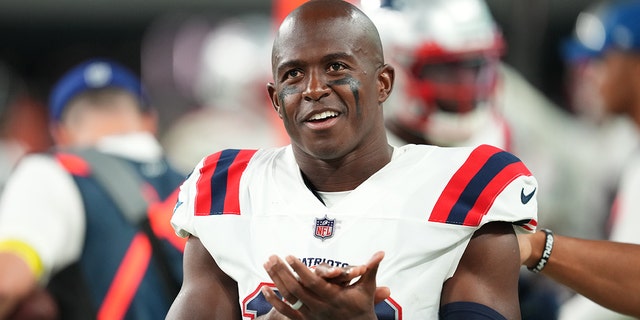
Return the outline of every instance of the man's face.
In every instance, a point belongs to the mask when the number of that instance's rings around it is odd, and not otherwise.
[[[567,61],[566,66],[567,68],[565,82],[569,106],[577,115],[595,123],[601,122],[606,116],[601,96],[598,91],[602,76],[602,62],[598,59],[590,58],[579,60]]]
[[[602,75],[600,85],[600,92],[606,111],[611,114],[631,114],[637,102],[634,99],[635,93],[638,89],[638,78],[640,78],[636,73],[640,71],[640,59],[637,54],[626,53],[615,50],[611,50],[605,53],[601,66],[601,71]]]
[[[378,54],[374,47],[360,36],[361,32],[341,18],[328,23],[324,22],[291,25],[285,28],[276,44],[273,61],[274,75],[274,83],[268,87],[272,102],[283,122],[295,149],[316,158],[327,160],[339,158],[367,142],[366,137],[374,130],[383,130],[381,103],[386,97],[386,93],[381,93],[384,84],[380,81],[381,73],[385,74],[389,71],[373,57]]]
[[[61,121],[53,126],[52,133],[57,145],[61,147],[77,147],[92,146],[105,137],[111,135],[145,131],[154,133],[155,125],[155,117],[149,113],[141,113],[138,100],[130,94],[110,91],[101,93],[99,97],[94,96],[90,98],[84,97],[77,97],[67,106]]]

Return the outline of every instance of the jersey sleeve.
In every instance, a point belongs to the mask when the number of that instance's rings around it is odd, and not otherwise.
[[[536,179],[531,176],[520,176],[508,185],[505,188],[496,199],[488,214],[483,217],[482,224],[495,221],[503,221],[510,222],[517,227],[515,231],[534,232],[537,226],[537,201],[536,197],[537,189]]]
[[[494,221],[510,222],[525,231],[534,231],[537,224],[537,205],[536,194],[538,186],[536,180],[522,161],[512,154],[494,146],[482,145],[471,150],[464,161],[451,177],[439,198],[430,217],[430,221],[442,222],[468,226],[479,227],[486,223]]]
[[[197,193],[197,182],[202,176],[203,165],[210,156],[204,158],[197,164],[189,175],[181,185],[177,201],[173,210],[173,214],[170,222],[175,231],[178,236],[185,238],[192,234],[197,236],[193,227],[194,213],[194,204]]]
[[[202,216],[229,214],[240,214],[240,181],[250,160],[257,150],[246,150],[228,149],[208,156],[201,160],[180,188],[179,195],[171,222],[177,235],[184,237],[191,235],[198,236],[194,223],[195,217]]]
[[[538,186],[537,181],[523,162],[512,154],[501,150],[501,159],[496,161],[496,175],[487,186],[487,194],[492,195],[483,200],[490,203],[491,197],[495,197],[488,209],[486,214],[482,215],[481,225],[490,222],[499,221],[510,222],[516,227],[516,231],[523,232],[535,232],[537,225],[537,214],[538,210],[537,201],[537,196]]]

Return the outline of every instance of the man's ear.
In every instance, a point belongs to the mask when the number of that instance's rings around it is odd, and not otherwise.
[[[378,98],[380,104],[387,100],[393,89],[395,78],[395,69],[390,64],[386,64],[382,66],[380,72],[378,76],[378,89],[379,93]]]
[[[275,86],[275,84],[271,82],[270,82],[268,83],[267,84],[267,89],[271,103],[280,118],[282,119],[281,108],[280,103]]]

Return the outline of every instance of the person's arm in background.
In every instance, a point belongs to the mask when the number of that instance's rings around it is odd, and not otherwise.
[[[10,315],[20,302],[36,289],[37,285],[36,277],[34,273],[22,256],[12,251],[6,250],[0,251],[0,319],[6,319]]]
[[[52,270],[66,267],[79,256],[82,250],[84,230],[84,217],[81,197],[71,176],[63,170],[55,159],[49,155],[31,155],[22,159],[14,170],[3,191],[0,201],[0,319],[5,319],[8,313],[18,305],[22,306],[32,301],[33,294],[43,289]]]
[[[551,254],[541,273],[546,276],[574,290],[578,293],[609,309],[640,318],[640,245],[602,240],[592,240],[554,235]],[[531,269],[537,265],[545,249],[546,241],[545,232],[539,231],[533,234],[518,235],[521,259],[521,263]]]

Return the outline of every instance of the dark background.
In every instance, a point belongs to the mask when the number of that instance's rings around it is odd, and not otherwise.
[[[0,5],[0,58],[7,62],[29,82],[35,95],[45,98],[53,80],[64,70],[82,58],[94,56],[105,56],[120,60],[136,71],[140,71],[142,43],[151,26],[164,18],[177,19],[181,16],[200,15],[212,20],[249,12],[271,14],[271,1],[261,0],[89,0],[85,1],[63,0],[1,0]],[[559,105],[563,104],[561,86],[563,67],[559,54],[559,42],[571,34],[577,14],[595,0],[487,0],[488,4],[506,37],[508,49],[504,60],[522,73],[531,83]]]

